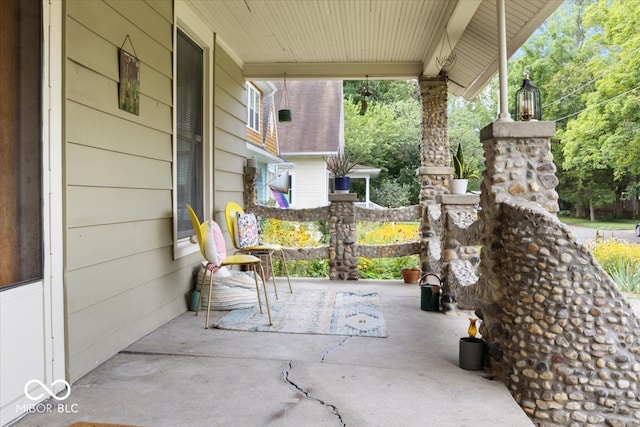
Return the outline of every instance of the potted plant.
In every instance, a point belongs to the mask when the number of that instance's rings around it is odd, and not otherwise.
[[[408,256],[401,258],[401,272],[403,279],[404,283],[418,283],[420,279],[420,269],[416,262],[416,256]]]
[[[477,179],[478,177],[476,173],[465,161],[463,151],[462,143],[458,144],[456,153],[453,155],[452,162],[454,169],[454,176],[450,183],[450,190],[452,194],[466,194],[469,179]]]
[[[334,191],[337,193],[348,193],[350,189],[350,178],[348,175],[358,161],[354,156],[349,153],[344,151],[340,151],[335,156],[325,157],[327,168],[334,177]]]

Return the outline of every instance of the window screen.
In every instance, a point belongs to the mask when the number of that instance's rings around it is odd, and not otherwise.
[[[11,286],[35,281],[43,278],[42,185],[42,105],[41,101],[42,59],[42,2],[28,2],[16,0],[2,2],[3,13],[12,19],[4,19],[0,29],[2,44],[0,51],[0,156],[0,288],[7,289]]]
[[[177,189],[178,239],[185,238],[193,234],[191,222],[185,207],[187,203],[192,206],[200,218],[203,218],[203,91],[203,50],[186,36],[183,32],[178,31],[177,59],[177,100],[176,104],[177,124]]]

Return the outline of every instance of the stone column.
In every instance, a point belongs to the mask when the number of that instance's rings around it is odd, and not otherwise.
[[[483,305],[483,316],[482,335],[489,344],[495,344],[494,349],[498,347],[495,337],[501,334],[501,323],[507,320],[502,315],[505,293],[510,291],[504,287],[500,275],[502,268],[502,262],[499,258],[503,243],[497,230],[500,226],[502,213],[500,203],[510,199],[536,203],[553,213],[558,213],[558,196],[555,190],[558,182],[555,173],[555,167],[550,147],[550,138],[555,132],[555,124],[551,122],[494,122],[481,130],[480,137],[484,147],[485,165],[481,185],[482,189],[480,201],[481,210],[479,215],[483,228],[481,235],[482,249],[478,287]]]
[[[259,171],[257,167],[245,166],[244,169],[244,180],[243,182],[244,186],[243,197],[245,208],[245,210],[254,212],[254,208],[257,204],[257,179]]]
[[[480,305],[480,301],[476,284],[478,280],[477,271],[479,263],[479,252],[477,247],[480,243],[479,237],[476,232],[476,227],[472,227],[478,217],[476,209],[480,197],[471,193],[466,195],[444,195],[437,197],[442,205],[442,276],[444,280],[444,295],[454,295],[457,302],[456,306],[461,309],[474,310]]]
[[[355,203],[358,195],[354,193],[337,193],[329,195],[329,230],[330,238],[328,251],[329,259],[329,276],[330,280],[359,280],[359,273],[357,265],[357,243],[356,224]]]
[[[439,244],[438,229],[433,223],[433,218],[429,218],[430,212],[433,216],[434,209],[428,209],[426,205],[436,205],[437,195],[449,193],[446,184],[453,175],[454,170],[450,166],[451,160],[448,137],[447,99],[448,95],[446,77],[427,78],[421,75],[419,82],[422,106],[421,166],[417,171],[420,184],[420,203],[423,207],[423,213],[421,221],[421,252],[420,261],[422,270],[438,272],[439,260],[430,259],[429,253],[440,255]]]

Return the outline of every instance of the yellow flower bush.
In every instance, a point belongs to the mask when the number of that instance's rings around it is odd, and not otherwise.
[[[640,292],[640,245],[612,238],[610,239],[602,239],[589,242],[587,246],[602,267],[612,278],[618,285],[622,291],[629,292]]]
[[[275,219],[266,219],[261,222],[261,242],[277,244],[288,247],[309,247],[320,246],[328,240],[325,223],[298,223],[282,221]],[[419,223],[384,223],[360,222],[357,229],[358,242],[364,244],[385,244],[409,242],[419,240]],[[381,259],[358,258],[358,269],[362,278],[379,279],[401,279],[400,269],[418,265],[419,260],[417,255],[397,258]],[[305,277],[328,277],[328,260],[324,260],[304,261],[287,261],[290,276]],[[274,267],[277,275],[284,274],[283,268],[279,264],[276,257]]]

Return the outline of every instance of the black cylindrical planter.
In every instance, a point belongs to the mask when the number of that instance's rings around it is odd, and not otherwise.
[[[460,338],[459,351],[459,367],[463,369],[476,371],[485,369],[484,368],[485,342],[481,339],[469,337]]]
[[[287,109],[283,109],[278,111],[279,119],[280,122],[288,122],[292,121],[292,115],[291,110]]]

